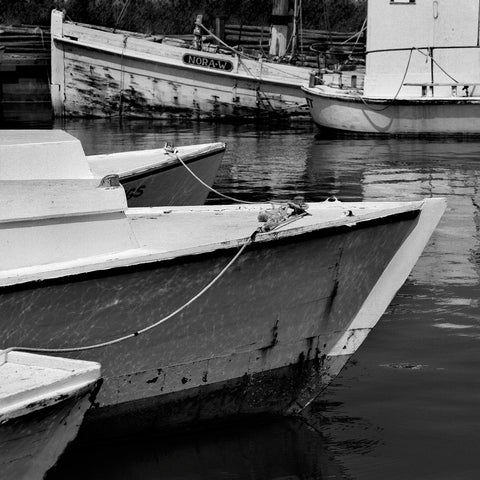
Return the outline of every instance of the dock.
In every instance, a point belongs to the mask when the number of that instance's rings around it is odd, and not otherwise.
[[[51,103],[49,85],[51,62],[50,48],[51,44],[49,27],[31,26],[12,26],[0,25],[0,120],[13,120],[21,115],[29,114],[32,118],[41,114],[44,118],[46,113],[51,112]],[[31,108],[34,103],[35,108]]]

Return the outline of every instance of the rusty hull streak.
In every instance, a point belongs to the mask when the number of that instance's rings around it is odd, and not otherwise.
[[[133,74],[123,72],[123,82],[114,78],[113,73],[108,67],[101,67],[102,73],[95,67],[80,62],[74,63],[70,60],[65,67],[66,79],[65,90],[66,103],[74,104],[75,108],[67,108],[67,111],[72,111],[71,115],[88,117],[121,116],[141,118],[165,118],[224,119],[242,120],[246,118],[254,120],[284,120],[292,116],[291,112],[276,108],[271,109],[266,107],[271,101],[279,101],[284,104],[280,95],[270,95],[260,94],[254,85],[251,90],[257,93],[257,107],[250,107],[241,104],[238,96],[234,95],[232,103],[221,102],[216,94],[206,102],[211,104],[211,112],[202,111],[200,104],[193,95],[191,108],[175,106],[166,106],[155,101],[156,92],[162,82],[155,77],[146,77],[151,83],[148,97],[141,91],[141,87]],[[174,104],[178,104],[178,97],[181,86],[175,82],[169,81],[168,84],[171,89],[170,97]]]

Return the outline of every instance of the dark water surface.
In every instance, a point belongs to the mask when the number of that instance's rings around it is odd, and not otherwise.
[[[308,201],[320,201],[333,194],[342,200],[408,200],[444,195],[449,205],[436,232],[403,288],[399,292],[384,316],[349,364],[314,406],[311,420],[318,432],[295,422],[278,422],[236,426],[168,440],[133,440],[114,445],[79,448],[74,443],[48,480],[64,478],[137,479],[353,479],[357,480],[432,479],[480,479],[480,299],[479,276],[480,140],[356,138],[318,136],[316,128],[308,124],[283,129],[267,126],[238,126],[197,123],[174,126],[164,123],[140,121],[121,122],[76,120],[57,124],[79,138],[88,154],[157,147],[167,140],[176,145],[220,141],[227,142],[227,150],[215,184],[221,192],[251,200],[289,198],[302,193]],[[209,203],[221,201],[211,194]],[[47,121],[39,125],[46,127],[52,126]]]

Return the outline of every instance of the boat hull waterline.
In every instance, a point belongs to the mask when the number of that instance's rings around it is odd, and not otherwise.
[[[246,413],[283,413],[300,409],[318,395],[336,375],[372,329],[415,264],[445,208],[443,200],[426,200],[402,211],[334,227],[311,231],[291,237],[271,235],[270,240],[249,246],[235,264],[208,292],[173,319],[146,334],[112,346],[75,355],[102,363],[105,381],[97,398],[97,407],[88,413],[86,422],[92,426],[122,416],[123,422],[113,421],[117,429],[150,428]],[[3,342],[30,347],[56,347],[78,346],[101,342],[141,329],[174,310],[204,287],[238,250],[231,247],[149,263],[7,286],[0,289],[0,308],[3,313]],[[346,209],[355,210],[355,204],[344,204]]]

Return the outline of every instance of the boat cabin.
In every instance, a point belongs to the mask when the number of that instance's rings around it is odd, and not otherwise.
[[[0,136],[0,186],[2,193],[0,205],[0,252],[3,270],[27,267],[33,264],[44,264],[54,262],[70,261],[87,256],[94,256],[139,247],[124,213],[127,207],[124,189],[117,183],[93,175],[90,169],[80,141],[62,130],[3,130]],[[26,228],[32,230],[32,235],[25,235]]]
[[[469,0],[368,0],[368,21],[366,74],[364,94],[368,97],[393,98],[471,96],[477,96],[480,92],[479,1]]]

